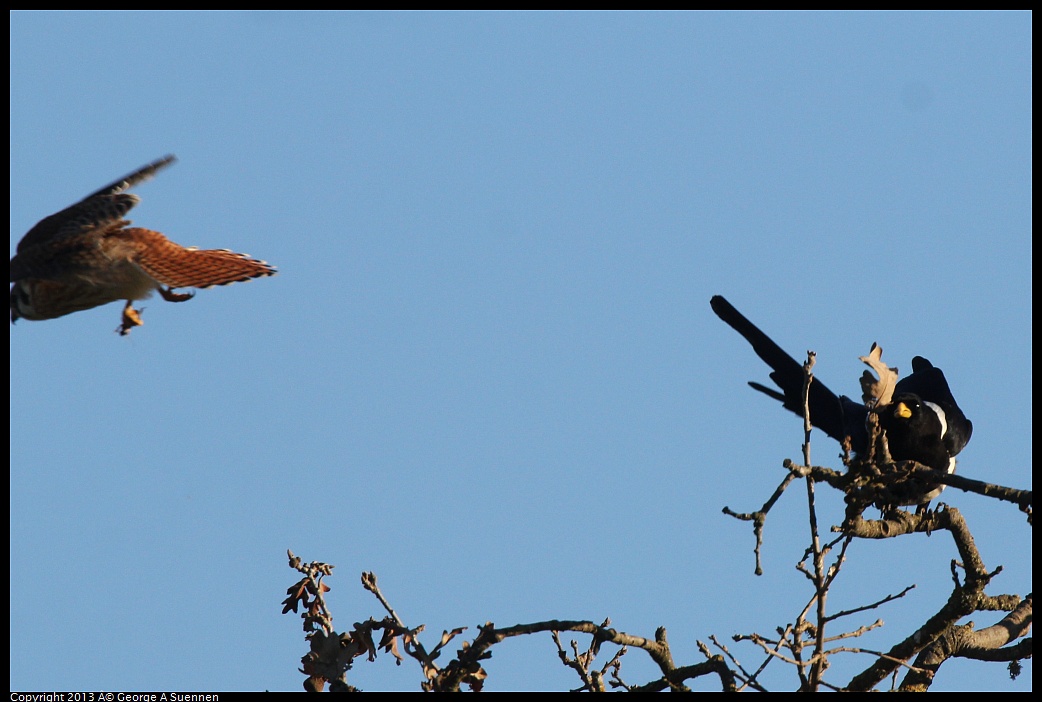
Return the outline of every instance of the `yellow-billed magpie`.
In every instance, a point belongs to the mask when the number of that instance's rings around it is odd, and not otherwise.
[[[955,471],[955,457],[965,446],[971,437],[972,425],[955,401],[942,371],[924,358],[917,356],[912,360],[912,373],[897,382],[890,404],[870,410],[878,414],[880,424],[886,435],[891,457],[896,461],[912,460],[935,469],[950,473]],[[804,379],[803,367],[720,295],[711,298],[712,310],[751,344],[756,354],[771,367],[770,376],[781,392],[751,381],[751,387],[781,402],[786,409],[803,416],[802,390]],[[845,396],[837,396],[816,378],[810,388],[809,405],[811,423],[841,443],[849,436],[853,451],[863,454],[868,448],[867,418],[870,411],[866,406]],[[944,489],[941,485],[904,503],[925,505]]]

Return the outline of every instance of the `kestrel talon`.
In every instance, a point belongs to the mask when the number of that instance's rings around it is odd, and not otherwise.
[[[156,231],[131,226],[131,222],[123,218],[141,199],[127,192],[176,160],[171,154],[145,166],[37,223],[21,240],[10,263],[11,292],[10,297],[11,319],[47,320],[121,300],[126,300],[119,332],[122,336],[143,322],[132,301],[148,298],[156,290],[167,301],[180,302],[190,299],[194,294],[173,292],[175,288],[207,288],[275,274],[276,269],[266,262],[224,249],[203,250],[178,245]]]

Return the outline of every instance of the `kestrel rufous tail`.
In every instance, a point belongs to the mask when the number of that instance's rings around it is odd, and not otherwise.
[[[22,238],[10,263],[11,296],[10,301],[12,323],[21,318],[32,320],[51,319],[119,300],[126,300],[119,332],[122,336],[142,323],[133,301],[147,298],[156,290],[167,301],[180,302],[190,299],[194,294],[173,292],[174,288],[206,288],[275,274],[277,269],[263,261],[227,250],[204,250],[179,246],[157,231],[129,226],[132,222],[122,219],[141,199],[127,191],[175,161],[175,156],[168,155],[99,190],[80,201],[40,221]]]

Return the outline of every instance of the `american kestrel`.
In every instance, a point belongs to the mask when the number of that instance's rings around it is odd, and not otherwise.
[[[133,327],[142,324],[139,313],[132,305],[133,301],[147,298],[156,290],[167,301],[180,302],[190,299],[194,294],[172,292],[176,288],[206,288],[275,274],[277,269],[263,261],[224,249],[209,250],[181,247],[158,232],[132,226],[123,218],[141,199],[127,191],[175,161],[175,156],[169,155],[147,165],[39,222],[22,238],[10,263],[11,296],[10,301],[12,323],[21,318],[32,320],[51,319],[119,300],[126,300],[119,333],[126,336]]]

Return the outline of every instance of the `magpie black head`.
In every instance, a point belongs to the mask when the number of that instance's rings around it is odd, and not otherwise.
[[[964,415],[952,398],[948,401],[934,395],[928,395],[933,400],[927,400],[914,393],[904,392],[899,382],[898,387],[902,392],[894,397],[891,403],[877,410],[881,426],[886,433],[891,456],[895,460],[913,460],[938,470],[954,473],[955,457],[967,443],[972,432],[972,424]],[[947,384],[941,374],[940,379],[947,391]],[[931,371],[941,372],[930,365]],[[929,362],[917,357],[920,361]]]
[[[871,410],[878,414],[880,425],[886,434],[891,457],[896,461],[913,460],[939,470],[954,472],[954,457],[965,447],[972,433],[972,425],[957,405],[942,371],[931,364],[927,359],[918,356],[912,359],[912,373],[896,383],[893,400],[888,404]],[[770,377],[779,391],[754,382],[748,383],[755,389],[781,402],[784,408],[803,416],[803,367],[721,296],[713,296],[710,304],[716,314],[750,343],[757,354],[771,369]],[[848,436],[853,450],[860,454],[867,451],[869,442],[866,421],[870,410],[861,403],[835,394],[816,378],[810,389],[809,404],[811,423],[841,443]],[[927,502],[935,495],[931,494],[920,501]]]
[[[913,460],[932,468],[946,472],[954,472],[954,458],[944,443],[944,437],[948,429],[944,410],[934,403],[924,401],[915,394],[905,393],[894,397],[891,403],[877,409],[880,425],[886,434],[891,457],[896,461]]]

